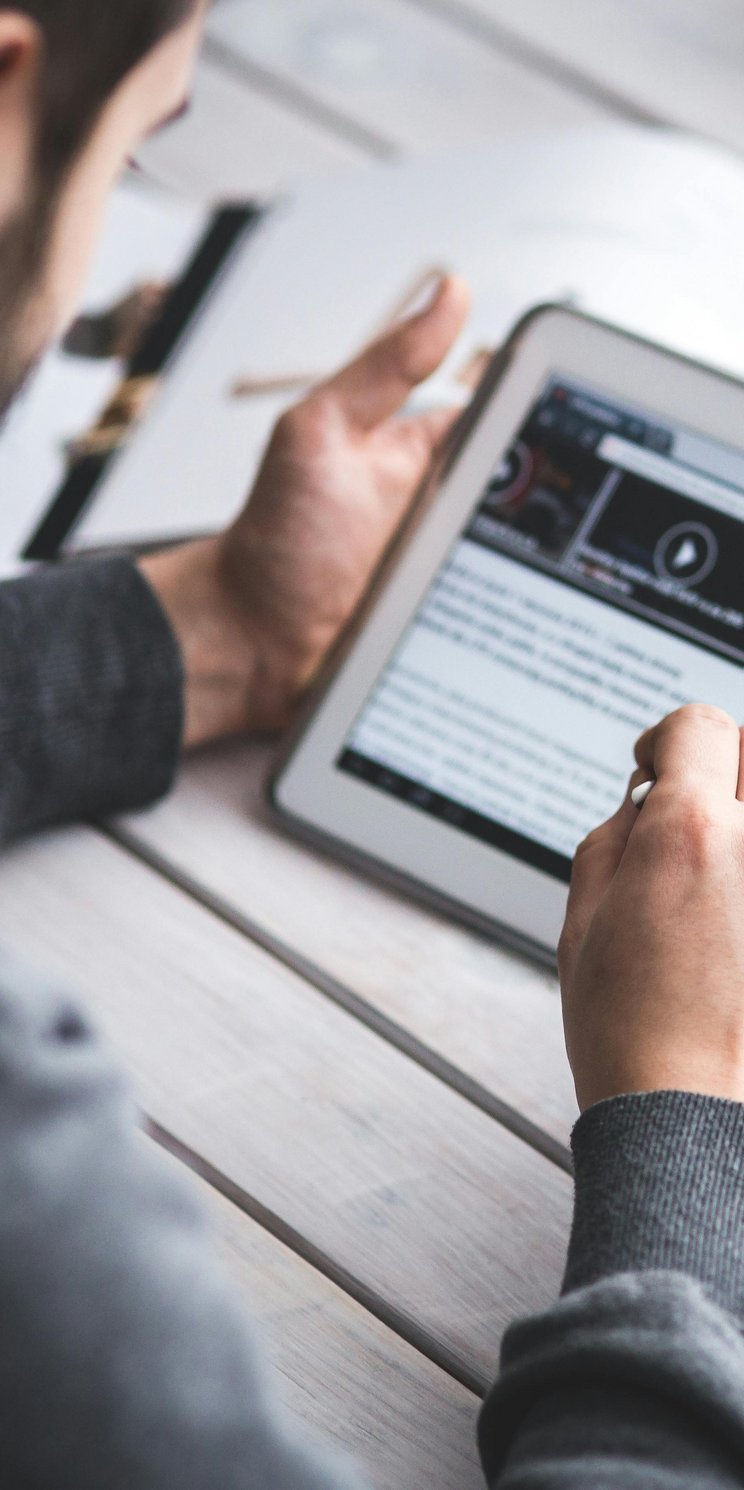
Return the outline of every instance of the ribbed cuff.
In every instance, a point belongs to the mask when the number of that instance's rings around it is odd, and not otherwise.
[[[563,1291],[569,1292],[615,1274],[662,1269],[681,1272],[703,1283],[710,1297],[744,1324],[744,1105],[693,1093],[671,1091],[623,1096],[597,1104],[578,1120],[572,1136],[575,1176],[574,1218]]]
[[[183,724],[183,668],[177,641],[154,593],[130,558],[113,558],[51,567],[0,586],[0,838],[6,839],[50,823],[143,806],[160,796],[170,786],[178,760]]]

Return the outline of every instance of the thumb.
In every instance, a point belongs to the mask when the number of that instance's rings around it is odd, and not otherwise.
[[[470,295],[465,280],[449,274],[440,280],[430,303],[423,309],[377,338],[360,355],[323,385],[324,391],[335,396],[347,421],[361,431],[369,431],[399,411],[407,401],[414,387],[435,372],[453,345],[465,322],[470,306]]]
[[[395,427],[396,436],[399,441],[403,441],[420,455],[422,476],[432,458],[462,417],[462,406],[450,406],[430,409],[401,419]]]

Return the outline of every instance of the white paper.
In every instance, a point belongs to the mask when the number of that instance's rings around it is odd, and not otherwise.
[[[721,149],[674,134],[609,124],[526,143],[365,170],[357,176],[306,186],[293,201],[276,206],[233,265],[172,364],[144,423],[115,464],[75,539],[82,545],[130,542],[212,530],[229,521],[245,500],[275,417],[301,390],[301,380],[326,374],[345,359],[386,320],[404,292],[429,268],[455,266],[471,280],[475,299],[473,318],[445,371],[416,398],[419,405],[464,396],[453,377],[478,348],[494,346],[524,310],[540,300],[570,299],[587,310],[725,370],[744,375],[744,305],[741,290],[740,244],[744,236],[744,169]],[[300,380],[293,391],[234,397],[236,383],[294,376]]]

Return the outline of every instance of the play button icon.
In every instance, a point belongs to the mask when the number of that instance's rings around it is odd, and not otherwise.
[[[693,538],[687,536],[679,540],[676,550],[669,553],[667,562],[670,568],[676,573],[684,572],[698,565],[700,559],[698,547]]]
[[[711,573],[717,560],[719,551],[717,537],[707,525],[690,522],[679,524],[665,532],[657,544],[654,554],[654,565],[658,576],[685,586],[701,582]]]

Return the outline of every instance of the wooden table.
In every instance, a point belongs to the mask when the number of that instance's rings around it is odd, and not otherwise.
[[[155,1138],[198,1175],[237,1282],[261,1324],[289,1401],[302,1418],[360,1456],[374,1485],[389,1490],[466,1490],[480,1484],[473,1430],[480,1398],[496,1369],[501,1334],[510,1318],[548,1303],[558,1286],[570,1212],[567,1136],[576,1110],[562,1049],[557,985],[551,976],[284,838],[268,821],[261,794],[271,751],[242,743],[192,759],[170,799],[150,813],[108,827],[72,829],[11,851],[0,869],[0,938],[76,987],[89,1002],[136,1083]],[[267,195],[305,177],[468,140],[505,138],[616,116],[688,125],[739,149],[744,142],[744,14],[735,0],[536,0],[222,0],[213,13],[192,116],[148,149],[152,172],[187,190]]]

